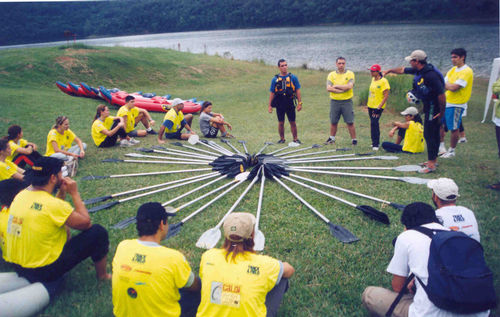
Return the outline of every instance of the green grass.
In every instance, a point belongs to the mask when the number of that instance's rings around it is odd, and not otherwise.
[[[276,114],[267,114],[268,90],[270,81],[277,68],[260,62],[247,62],[159,49],[80,47],[75,49],[44,48],[0,51],[0,132],[5,133],[10,124],[21,124],[27,139],[38,144],[43,152],[45,148],[46,136],[57,116],[69,115],[71,129],[89,145],[86,158],[80,162],[77,179],[82,198],[96,197],[194,175],[176,175],[82,181],[81,176],[118,174],[132,172],[182,169],[188,166],[116,164],[100,163],[101,158],[120,157],[134,149],[97,149],[93,144],[90,135],[91,122],[99,101],[68,96],[60,92],[54,84],[56,80],[82,82],[95,86],[117,87],[129,91],[155,92],[161,95],[169,93],[176,97],[213,101],[215,112],[222,112],[233,125],[236,138],[248,141],[249,150],[256,153],[266,141],[278,140]],[[280,316],[361,316],[366,314],[360,303],[361,292],[368,285],[390,286],[390,275],[384,271],[392,255],[391,240],[404,229],[399,221],[400,212],[388,206],[334,191],[329,191],[359,205],[369,205],[387,213],[392,225],[386,226],[367,219],[360,211],[295,185],[289,185],[333,222],[343,226],[362,239],[354,244],[344,245],[330,235],[327,225],[276,183],[268,180],[265,189],[261,225],[266,241],[265,253],[290,263],[297,269],[280,310]],[[499,222],[498,211],[499,193],[483,187],[500,179],[500,172],[493,123],[480,124],[487,84],[485,79],[476,79],[468,115],[464,120],[469,142],[458,146],[456,158],[450,161],[440,160],[439,170],[428,178],[447,177],[454,178],[460,188],[460,203],[475,211],[488,264],[495,273],[500,272]],[[40,316],[110,316],[112,312],[110,283],[96,283],[91,261],[87,260],[70,273],[65,281],[63,293],[53,300]],[[305,145],[322,142],[328,135],[329,100],[323,84],[328,72],[298,68],[291,70],[301,80],[304,109],[297,116],[299,137]],[[381,198],[393,202],[405,204],[416,201],[431,203],[429,190],[425,186],[391,181],[315,175],[305,176]],[[182,250],[197,273],[202,250],[193,246],[199,236],[217,223],[244,189],[240,187],[185,224],[179,235],[164,244]],[[193,185],[128,202],[92,215],[92,221],[109,228],[117,222],[134,214],[140,204],[151,200],[164,202],[197,185]],[[403,77],[389,77],[393,91],[381,120],[382,140],[387,140],[391,121],[403,119],[397,113],[407,106],[402,95],[410,88],[411,79]],[[359,143],[356,152],[370,152],[369,120],[365,109],[356,106],[356,126]],[[393,166],[418,163],[426,160],[426,154],[400,156],[399,161],[338,162],[339,165]],[[124,230],[110,230],[110,263],[117,245],[121,240],[137,236],[132,226]],[[256,213],[258,189],[257,183],[236,209]],[[370,78],[366,72],[357,75],[355,91],[356,103],[360,92],[368,87]],[[344,125],[340,123],[337,147],[349,147],[350,139]],[[178,221],[202,205],[202,201],[180,212]],[[141,139],[141,147],[157,144],[154,136]],[[0,271],[10,271],[9,266],[0,260]],[[152,113],[159,124],[164,114]],[[379,172],[379,174],[401,176],[396,172]],[[194,128],[198,131],[198,116],[194,116]],[[500,294],[500,282],[496,278],[496,289]],[[291,141],[288,124],[286,138]],[[274,145],[269,151],[280,147]]]

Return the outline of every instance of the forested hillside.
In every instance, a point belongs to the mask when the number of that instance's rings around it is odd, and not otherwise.
[[[117,0],[113,1],[89,2],[0,3],[0,46],[5,45],[64,40],[65,36],[71,38],[74,33],[78,39],[92,37],[160,33],[182,31],[224,29],[279,26],[296,26],[332,23],[363,23],[396,21],[451,20],[462,23],[473,20],[498,20],[498,0],[339,0],[310,0],[306,1],[292,0],[249,0],[245,1],[223,0],[190,1],[184,0],[152,0],[130,1]]]

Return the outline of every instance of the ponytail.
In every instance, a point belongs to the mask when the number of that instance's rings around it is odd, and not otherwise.
[[[55,123],[56,121],[55,125],[53,125],[52,129],[56,129],[58,127],[63,124],[63,122],[67,120],[69,118],[65,116],[60,116],[56,118]]]
[[[107,106],[103,104],[99,104],[101,105],[98,105],[96,110],[96,114],[93,121],[97,120],[101,115],[101,113],[105,110]]]
[[[8,141],[16,139],[19,134],[21,133],[22,129],[19,125],[13,125],[8,128],[8,134],[6,137],[6,138]]]

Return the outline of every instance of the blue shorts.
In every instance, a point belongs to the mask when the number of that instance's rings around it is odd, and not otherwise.
[[[447,107],[445,110],[445,120],[446,126],[448,130],[453,131],[459,129],[461,123],[462,117],[464,110],[463,108],[455,107]]]

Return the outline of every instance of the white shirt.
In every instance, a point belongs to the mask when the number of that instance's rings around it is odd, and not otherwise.
[[[436,210],[436,215],[438,219],[443,226],[455,231],[459,231],[464,233],[479,242],[480,242],[480,236],[477,221],[474,215],[473,211],[465,207],[453,205],[454,206],[447,206],[440,208]]]

